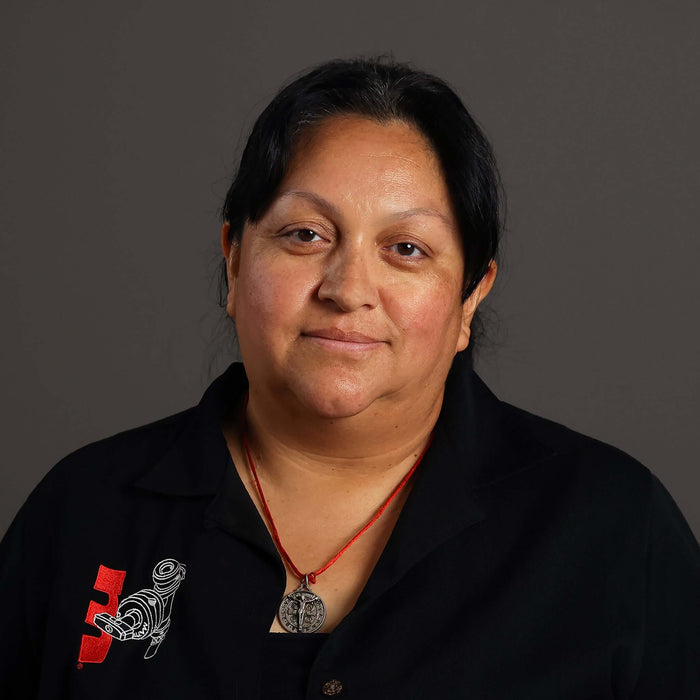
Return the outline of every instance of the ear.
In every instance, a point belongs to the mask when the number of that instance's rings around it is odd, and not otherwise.
[[[471,324],[475,313],[479,305],[488,294],[493,286],[497,273],[497,265],[496,261],[492,259],[486,272],[481,279],[479,283],[472,293],[465,301],[462,306],[462,315],[460,332],[457,341],[456,352],[463,351],[468,346],[471,333]]]
[[[235,307],[236,285],[238,274],[240,246],[238,242],[230,240],[230,222],[224,222],[221,229],[221,239],[222,251],[225,259],[228,288],[226,308],[226,312],[230,318],[235,319]]]

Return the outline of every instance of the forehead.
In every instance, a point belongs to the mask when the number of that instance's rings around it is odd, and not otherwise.
[[[426,137],[415,127],[403,121],[395,120],[381,123],[366,117],[355,115],[342,115],[328,118],[302,132],[294,148],[288,172],[302,167],[311,160],[328,160],[360,158],[366,156],[396,160],[397,167],[402,159],[407,164],[419,168],[439,169],[438,159]]]
[[[303,155],[304,151],[318,147],[329,148],[345,148],[358,145],[376,149],[390,155],[403,148],[425,151],[424,157],[434,157],[434,152],[426,136],[415,126],[399,119],[381,122],[366,116],[349,114],[329,117],[302,131],[299,137],[300,148],[296,150],[295,155]]]
[[[320,189],[336,200],[377,205],[381,202],[391,205],[393,201],[413,207],[432,208],[441,211],[448,219],[453,220],[448,190],[439,160],[428,140],[417,128],[402,121],[381,123],[368,118],[354,115],[329,118],[302,134],[295,148],[287,173],[279,190],[280,194],[293,189]]]

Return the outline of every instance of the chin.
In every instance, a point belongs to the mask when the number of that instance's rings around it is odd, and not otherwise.
[[[337,376],[325,380],[315,377],[313,383],[296,387],[296,393],[300,401],[322,418],[335,419],[347,418],[357,415],[370,406],[378,396],[377,388],[360,381],[356,378]]]

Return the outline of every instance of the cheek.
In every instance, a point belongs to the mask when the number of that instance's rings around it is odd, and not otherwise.
[[[436,277],[431,283],[412,290],[405,290],[401,296],[393,298],[392,315],[395,323],[403,336],[420,344],[418,350],[445,346],[445,340],[450,339],[458,333],[461,316],[458,291],[454,284]]]
[[[262,343],[270,343],[269,338],[262,338],[268,329],[282,329],[292,324],[309,293],[314,288],[311,280],[304,280],[299,274],[295,274],[287,269],[276,270],[274,266],[264,265],[265,273],[262,272],[263,266],[254,266],[243,272],[240,277],[237,292],[237,323],[245,329],[254,330],[253,336],[261,336]]]

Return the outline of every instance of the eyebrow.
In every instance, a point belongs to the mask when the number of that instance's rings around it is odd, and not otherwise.
[[[281,194],[278,199],[293,197],[298,197],[308,200],[319,208],[328,212],[337,218],[341,218],[341,213],[335,205],[317,194],[312,192],[296,190],[289,190]],[[437,217],[449,226],[453,226],[453,221],[443,213],[436,209],[424,207],[416,207],[407,210],[390,214],[386,219],[395,220],[400,220],[414,216],[430,216]]]

